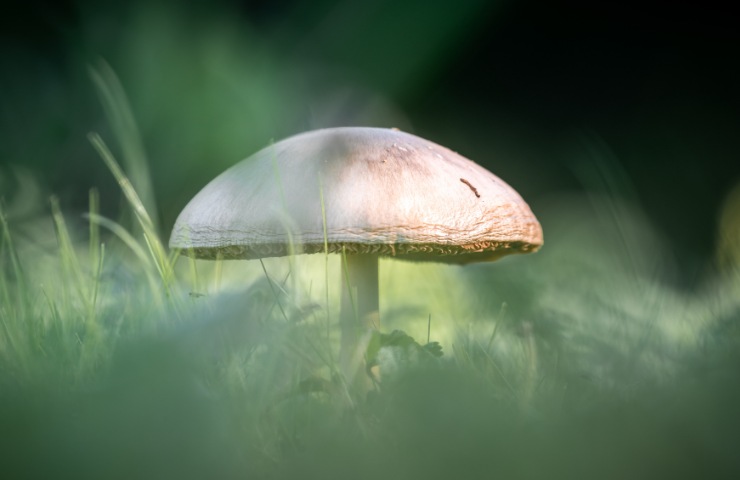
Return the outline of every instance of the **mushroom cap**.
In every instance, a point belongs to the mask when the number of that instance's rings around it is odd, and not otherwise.
[[[311,131],[274,143],[225,171],[202,189],[181,212],[172,231],[169,247],[183,249],[183,253],[200,258],[248,259],[286,255],[293,252],[313,253],[325,251],[325,239],[329,252],[370,253],[412,260],[457,263],[494,260],[506,254],[536,251],[544,242],[541,226],[527,204],[515,190],[486,169],[446,148],[416,136],[393,129],[358,127],[344,127]]]

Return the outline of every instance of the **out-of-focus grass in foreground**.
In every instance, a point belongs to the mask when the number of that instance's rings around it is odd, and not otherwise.
[[[439,341],[445,354],[439,359],[415,345],[385,347],[377,354],[383,376],[381,388],[364,398],[350,393],[336,373],[339,260],[318,255],[245,262],[199,262],[170,255],[147,208],[154,208],[143,156],[124,103],[111,74],[98,69],[93,74],[124,151],[126,169],[139,172],[129,181],[100,137],[91,134],[91,142],[116,177],[136,221],[126,226],[98,214],[99,195],[93,191],[84,219],[63,212],[52,197],[49,216],[31,219],[14,216],[12,197],[0,212],[0,447],[2,477],[149,478],[552,478],[667,478],[730,477],[740,471],[735,449],[740,424],[737,362],[740,314],[736,199],[730,198],[722,218],[721,273],[713,274],[694,292],[675,292],[664,279],[671,266],[666,244],[646,224],[607,150],[593,139],[587,141],[592,154],[580,172],[593,195],[553,198],[540,213],[548,241],[540,253],[487,265],[458,267],[385,261],[380,265],[383,331],[403,330],[420,344]]]

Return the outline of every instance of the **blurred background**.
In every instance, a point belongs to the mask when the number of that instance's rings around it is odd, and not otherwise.
[[[0,477],[159,478],[531,478],[738,478],[740,299],[740,34],[729,8],[705,4],[593,1],[336,1],[11,0],[0,17],[0,458]],[[339,259],[308,255],[248,262],[168,262],[165,245],[176,216],[193,195],[220,172],[272,142],[306,130],[343,125],[396,127],[444,145],[487,167],[520,192],[544,226],[545,246],[534,255],[463,267],[382,260],[380,270],[382,332],[400,329],[375,354],[383,375],[381,388],[366,396],[350,394],[336,374]],[[153,232],[136,225],[132,206],[87,136],[97,131],[121,163],[154,220]]]
[[[712,264],[718,243],[718,220],[723,203],[740,178],[740,98],[737,62],[739,33],[728,10],[705,4],[518,0],[433,2],[419,0],[359,2],[337,1],[137,1],[13,1],[0,20],[0,186],[7,200],[32,179],[42,196],[58,194],[65,209],[86,210],[88,188],[100,187],[103,212],[112,216],[121,205],[113,179],[88,143],[87,132],[98,131],[108,140],[111,133],[87,69],[105,60],[121,80],[143,140],[164,235],[190,197],[222,170],[270,143],[304,130],[341,125],[368,125],[401,128],[451,148],[485,166],[516,188],[538,214],[559,194],[585,191],[594,186],[593,174],[620,179],[620,192],[642,211],[674,261],[669,281],[691,288]],[[26,204],[46,209],[46,201]]]

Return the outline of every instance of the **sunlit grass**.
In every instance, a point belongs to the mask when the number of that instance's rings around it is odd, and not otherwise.
[[[153,193],[140,198],[137,184],[149,185],[128,175],[104,140],[93,132],[90,142],[118,183],[131,215],[113,220],[99,214],[100,195],[94,190],[83,218],[67,213],[52,196],[45,216],[30,223],[14,223],[0,207],[0,415],[2,452],[15,453],[7,471],[79,477],[278,478],[445,478],[481,475],[571,477],[577,471],[595,478],[621,478],[635,465],[647,478],[684,472],[734,471],[728,445],[738,421],[733,402],[738,396],[736,361],[740,305],[736,267],[728,267],[694,291],[678,291],[667,282],[671,269],[667,245],[652,229],[608,162],[582,174],[593,195],[552,198],[541,216],[547,243],[536,255],[506,258],[496,263],[463,267],[384,260],[379,264],[382,331],[404,330],[419,345],[384,347],[378,355],[384,377],[378,389],[366,397],[353,392],[338,375],[340,256],[308,255],[250,261],[204,261],[182,258],[166,249],[166,237],[149,211],[156,208]],[[111,73],[92,72],[127,156],[127,170],[147,171],[136,129],[119,126],[129,117]],[[723,219],[724,238],[735,239],[733,206]],[[439,341],[445,354],[439,359],[418,346]],[[722,243],[726,264],[732,265],[734,242]]]

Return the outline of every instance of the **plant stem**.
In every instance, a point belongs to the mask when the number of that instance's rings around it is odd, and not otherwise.
[[[364,374],[365,366],[364,354],[373,331],[380,329],[378,290],[378,256],[370,254],[354,255],[343,253],[341,266],[342,272],[342,292],[340,314],[341,335],[340,362],[343,373],[348,383],[370,385],[369,378]]]

